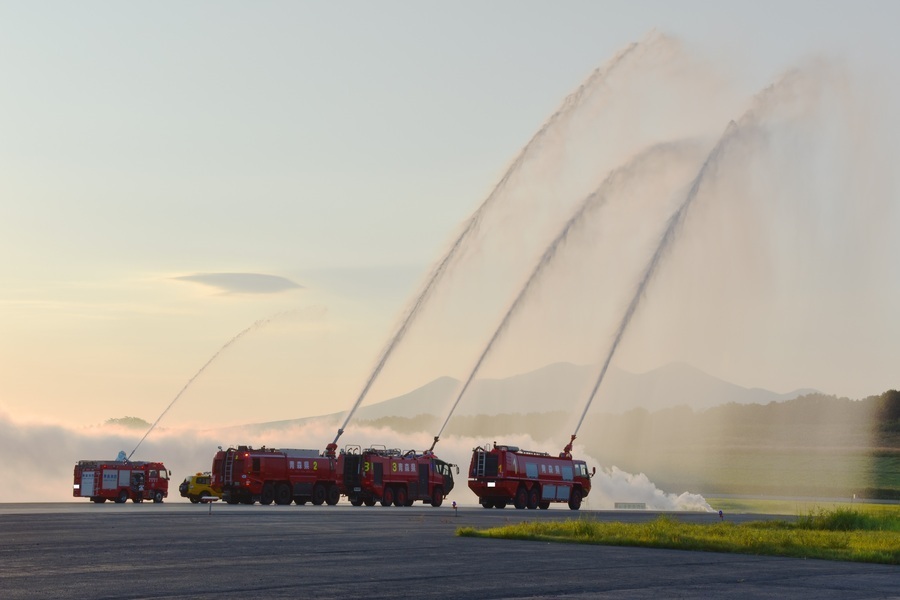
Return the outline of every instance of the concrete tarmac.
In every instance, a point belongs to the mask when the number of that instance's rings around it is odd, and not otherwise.
[[[570,511],[563,506],[546,511],[440,507],[352,507],[344,502],[334,507],[193,505],[175,498],[162,504],[105,504],[79,503],[0,505],[0,599],[11,600],[30,598],[83,598],[87,599],[184,598],[391,598],[491,599],[564,598],[770,598],[851,599],[900,598],[900,569],[894,566],[711,553],[463,538],[454,535],[459,526],[487,527],[531,519],[566,519],[579,516],[607,520],[633,521],[654,519],[658,512]],[[673,513],[677,518],[716,525],[717,514]],[[733,519],[746,520],[768,517],[743,515]]]

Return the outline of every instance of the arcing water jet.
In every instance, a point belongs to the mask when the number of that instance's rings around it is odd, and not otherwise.
[[[623,187],[628,181],[645,174],[659,161],[666,161],[685,149],[686,144],[682,142],[660,143],[644,151],[610,173],[596,190],[583,199],[579,206],[545,250],[523,286],[503,316],[500,323],[486,345],[460,390],[445,419],[431,448],[433,450],[456,408],[494,346],[507,328],[511,320],[536,284],[557,255],[559,249],[574,231],[605,204],[608,198]]]
[[[191,385],[218,356],[230,346],[251,331],[259,328],[269,323],[273,319],[278,316],[267,319],[262,319],[257,321],[236,335],[222,346],[187,382],[147,431],[135,447],[128,456],[126,460],[130,460],[131,457],[151,432],[184,393]]]
[[[337,442],[396,347],[400,343],[458,254],[480,223],[486,211],[493,206],[510,181],[518,172],[532,152],[551,131],[566,121],[580,106],[589,93],[602,84],[606,77],[617,68],[639,44],[631,43],[602,67],[595,69],[576,91],[566,97],[561,106],[544,123],[525,146],[521,150],[503,176],[487,197],[469,219],[443,258],[435,265],[423,286],[408,308],[397,329],[381,352],[374,368],[357,399],[349,410],[332,443],[327,446],[326,453],[333,454],[337,448]]]
[[[717,163],[729,144],[739,137],[742,129],[754,126],[771,100],[782,88],[790,88],[796,81],[798,73],[795,71],[788,74],[779,81],[758,94],[752,105],[740,119],[739,124],[732,121],[709,154],[692,183],[682,203],[669,220],[666,228],[653,254],[648,263],[620,322],[611,345],[572,436],[573,441],[577,434],[605,376],[611,361],[653,276],[657,271],[664,254],[674,242],[678,228],[683,222],[688,210],[699,192],[701,185]]]

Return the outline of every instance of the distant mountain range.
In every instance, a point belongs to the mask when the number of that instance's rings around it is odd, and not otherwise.
[[[759,388],[747,388],[719,379],[684,363],[674,363],[643,373],[635,374],[611,367],[591,408],[591,413],[602,412],[620,413],[636,408],[643,408],[651,411],[682,405],[701,410],[726,403],[763,404],[788,400],[817,391],[812,389],[801,389],[782,394]],[[533,414],[559,411],[582,412],[597,375],[597,366],[555,363],[534,371],[502,379],[482,379],[473,381],[454,414],[461,415]],[[458,394],[461,382],[453,377],[441,377],[404,395],[361,407],[353,419],[371,420],[387,417],[412,417],[423,414],[444,417]],[[318,417],[335,418],[343,413]]]

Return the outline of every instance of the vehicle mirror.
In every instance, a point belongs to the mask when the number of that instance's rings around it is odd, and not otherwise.
[[[591,477],[593,477],[596,473],[596,467],[594,467],[592,468]]]

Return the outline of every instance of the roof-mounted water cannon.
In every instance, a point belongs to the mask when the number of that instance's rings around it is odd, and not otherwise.
[[[573,434],[569,443],[565,446],[563,452],[559,454],[561,458],[567,458],[572,459],[572,450],[573,444],[576,438],[576,434]]]
[[[330,458],[335,458],[338,446],[337,447],[337,442],[340,437],[344,432],[343,428],[339,428],[337,434],[332,443],[331,443],[326,446],[325,455]]]
[[[439,436],[435,436],[433,442],[431,446],[426,453],[433,454],[434,447],[435,447],[439,440]]]

